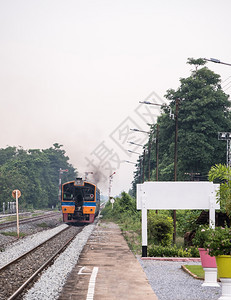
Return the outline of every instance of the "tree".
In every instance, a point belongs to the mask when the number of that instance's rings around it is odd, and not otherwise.
[[[163,246],[170,246],[172,242],[173,226],[173,221],[171,217],[167,217],[166,215],[157,214],[152,210],[150,210],[148,214],[147,222],[148,228],[148,242],[150,243],[159,244]]]
[[[166,97],[170,100],[170,107],[175,110],[176,99],[180,99],[180,105],[178,119],[178,125],[179,129],[178,136],[178,154],[179,178],[184,179],[184,172],[198,172],[205,176],[207,175],[210,168],[213,164],[223,162],[225,158],[224,144],[220,143],[217,138],[218,131],[226,131],[231,129],[231,121],[229,109],[230,107],[229,96],[222,91],[220,83],[220,76],[205,67],[198,69],[198,67],[205,64],[201,59],[195,60],[189,58],[188,63],[196,67],[190,77],[181,79],[181,85],[176,91],[168,89]]]
[[[69,158],[65,155],[65,151],[61,149],[62,145],[54,144],[54,147],[45,150],[35,149],[30,149],[27,151],[21,148],[11,147],[4,149],[0,149],[0,185],[1,189],[0,198],[0,205],[2,208],[2,203],[5,202],[11,201],[11,194],[14,189],[20,189],[22,193],[22,197],[20,199],[20,207],[26,207],[43,208],[56,206],[58,202],[58,194],[59,172],[60,168],[69,170],[69,172],[63,175],[63,181],[73,180],[77,175],[75,170],[72,165],[68,163]]]
[[[175,135],[175,121],[174,116],[176,112],[176,101],[179,100],[178,123],[178,155],[177,176],[178,180],[187,180],[190,178],[184,173],[200,173],[200,177],[204,180],[207,180],[207,175],[212,165],[226,162],[226,145],[218,140],[217,136],[220,131],[231,131],[231,117],[229,96],[222,91],[221,84],[221,80],[219,75],[210,70],[205,66],[206,62],[202,59],[196,59],[190,58],[187,63],[195,67],[188,78],[181,78],[179,88],[175,90],[170,88],[166,93],[166,98],[170,101],[168,106],[163,106],[161,114],[157,121],[159,128],[159,137],[158,141],[159,147],[159,180],[166,181],[174,180],[174,157]],[[155,165],[154,161],[156,157],[156,148],[152,146],[151,153],[152,163],[151,176],[151,180],[155,180]],[[155,123],[150,128],[150,135],[156,136]],[[134,191],[135,185],[138,181],[138,173],[136,172],[134,177],[133,186]],[[146,160],[145,170],[147,170],[148,161]],[[145,176],[146,181],[148,177],[146,171]]]
[[[211,167],[210,171],[209,172],[209,180],[215,182],[213,181],[218,182],[220,183],[220,187],[217,196],[217,198],[220,204],[221,209],[225,211],[230,218],[231,216],[231,169],[225,165],[219,164],[216,165]]]

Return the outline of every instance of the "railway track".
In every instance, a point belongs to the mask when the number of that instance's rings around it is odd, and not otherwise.
[[[39,273],[49,265],[59,253],[61,253],[83,228],[84,227],[79,227],[69,226],[62,231],[57,234],[43,243],[6,265],[0,268],[0,299],[2,300],[9,299],[7,300],[19,299],[20,295],[26,288],[36,277]]]
[[[53,213],[48,213],[40,216],[28,218],[22,219],[19,220],[21,226],[21,224],[26,224],[32,222],[39,221],[37,220],[45,219],[49,217],[55,216],[60,214],[61,216],[61,213],[59,212],[51,212]],[[16,219],[15,221],[5,222],[0,224],[0,230],[7,228],[13,227],[16,226]]]

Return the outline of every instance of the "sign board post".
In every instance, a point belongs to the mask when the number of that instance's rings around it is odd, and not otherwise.
[[[214,184],[211,182],[149,182],[151,181],[141,184],[137,184],[137,209],[142,211],[142,258],[147,256],[147,209],[164,210],[175,210],[184,209],[182,210],[190,209],[194,210],[203,209],[209,209],[209,223],[211,228],[215,228],[215,209],[219,209],[220,207],[218,203],[216,203],[216,193],[219,187],[219,184]]]
[[[17,223],[17,235],[19,239],[19,216],[18,203],[18,199],[21,195],[21,192],[19,190],[15,190],[12,192],[12,196],[16,199],[16,207]]]
[[[112,209],[113,209],[113,205],[115,201],[114,198],[111,198],[110,201],[112,205]]]
[[[142,257],[147,257],[147,212],[146,203],[145,194],[142,198]]]

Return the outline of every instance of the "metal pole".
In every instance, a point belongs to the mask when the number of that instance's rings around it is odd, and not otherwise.
[[[159,136],[159,125],[157,124],[156,139],[156,181],[158,181],[158,176],[159,160],[159,140],[158,142]]]
[[[109,197],[108,201],[110,201],[111,187],[112,179],[114,174],[116,174],[116,172],[113,172],[109,177],[109,195],[108,199]],[[112,210],[113,208],[113,202],[112,204]]]
[[[61,206],[62,203],[61,194],[61,177],[63,173],[64,172],[68,172],[68,169],[63,170],[63,169],[60,168],[59,171],[59,191],[58,198],[58,202]]]
[[[148,150],[148,181],[150,181],[150,162],[151,148],[151,137],[149,137]]]
[[[145,173],[144,175],[145,172],[145,150],[144,148],[143,157],[143,180],[142,180],[144,184],[145,176],[144,177]]]
[[[179,103],[179,99],[176,99],[176,104],[175,121],[175,139],[174,156],[174,181],[177,181],[177,154],[178,138],[178,117]]]
[[[174,156],[174,181],[177,181],[177,157],[178,135],[178,117],[179,103],[179,99],[176,99],[176,103],[175,120],[175,139]],[[173,223],[174,225],[173,240],[174,245],[176,241],[176,210],[173,210]]]
[[[140,156],[140,183],[142,183],[142,160]]]
[[[230,145],[231,147],[230,139],[227,139],[227,153],[226,157],[227,155],[226,161],[227,159],[227,167],[230,167],[231,159],[231,150]]]
[[[59,191],[58,202],[61,206],[61,177],[62,171],[60,167],[59,172]]]
[[[19,239],[19,217],[18,202],[18,192],[16,189],[16,208],[17,222],[17,235]]]

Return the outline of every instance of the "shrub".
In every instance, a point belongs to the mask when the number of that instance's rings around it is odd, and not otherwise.
[[[193,241],[193,245],[194,245],[200,248],[205,248],[206,246],[206,242],[208,241],[209,235],[209,227],[208,225],[206,226],[201,225],[197,230],[195,236],[192,241]]]
[[[171,217],[167,217],[163,215],[159,214],[157,214],[153,211],[149,211],[148,218],[148,243],[151,244],[159,244],[162,246],[170,246],[172,242],[173,226],[173,222]]]
[[[223,228],[224,227],[217,227],[214,229],[210,228],[209,231],[209,238],[206,244],[207,248],[209,248],[209,253],[211,256],[226,255],[231,255],[231,229],[227,227]]]
[[[130,218],[135,219],[139,219],[140,217],[140,213],[136,208],[136,200],[131,197],[131,196],[124,192],[122,192],[121,197],[117,197],[113,205],[113,210],[112,208],[112,204],[108,201],[105,206],[101,213],[103,216],[103,218],[109,220],[121,223],[127,222]]]
[[[151,257],[199,257],[199,250],[194,247],[190,247],[185,249],[181,247],[179,248],[176,247],[176,245],[168,247],[159,246],[155,245],[152,245],[148,247],[148,256]]]

